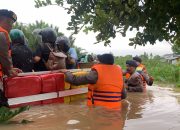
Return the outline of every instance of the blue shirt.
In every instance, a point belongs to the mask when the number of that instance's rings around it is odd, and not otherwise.
[[[76,48],[70,48],[68,51],[68,53],[71,57],[77,61],[78,59],[77,53],[75,49]]]

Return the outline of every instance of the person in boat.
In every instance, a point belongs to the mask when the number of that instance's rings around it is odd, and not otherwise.
[[[11,59],[11,49],[9,33],[12,28],[13,23],[16,22],[17,18],[16,14],[12,11],[5,9],[0,9],[0,107],[3,106],[9,106],[6,98],[2,89],[3,87],[2,83],[2,79],[3,75],[12,76],[16,76],[21,70],[17,68],[13,68],[13,67]]]
[[[33,68],[33,54],[31,50],[27,45],[27,42],[23,32],[21,30],[17,29],[12,29],[10,32],[10,36],[12,43],[12,58],[13,66],[19,68],[24,72],[32,72]]]
[[[65,73],[66,81],[70,83],[70,84],[79,85],[88,84],[88,96],[87,105],[90,106],[102,106],[108,108],[117,109],[121,109],[121,100],[126,98],[126,91],[123,85],[123,75],[122,70],[120,66],[114,64],[114,58],[112,54],[103,54],[97,56],[98,58],[99,63],[96,64],[91,67],[91,71],[87,74],[86,75],[77,77],[67,70],[63,70],[61,71]]]
[[[48,48],[50,47],[51,48],[54,50],[55,48],[55,42],[57,37],[56,33],[52,28],[48,27],[46,28],[44,28],[37,31],[37,36],[38,34],[41,39],[42,40],[38,40],[42,43],[39,43],[34,53],[34,58],[33,58],[35,63],[34,66],[34,70],[37,71],[47,71],[48,69],[46,65],[47,61],[48,61],[51,50]],[[48,46],[49,45],[49,47]]]
[[[77,53],[75,49],[76,48],[71,47],[71,45],[69,39],[65,36],[60,36],[59,38],[58,36],[56,41],[57,49],[61,52],[62,52],[67,56],[66,61],[66,68],[69,69],[75,69],[77,68],[77,64],[78,58]]]

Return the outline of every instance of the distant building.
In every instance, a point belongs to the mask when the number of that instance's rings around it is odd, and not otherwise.
[[[168,63],[174,64],[178,64],[180,61],[180,54],[166,54],[162,56],[164,57],[163,58],[166,60],[167,60]]]

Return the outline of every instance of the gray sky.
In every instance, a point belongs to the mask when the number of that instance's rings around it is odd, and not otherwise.
[[[34,0],[0,0],[0,9],[8,9],[14,11],[17,15],[18,18],[18,22],[21,22],[26,24],[30,23],[34,23],[37,19],[38,21],[42,20],[47,23],[52,24],[59,27],[60,31],[64,33],[67,37],[68,36],[72,33],[70,31],[66,30],[68,21],[70,21],[70,15],[67,14],[65,10],[60,7],[56,6],[51,6],[39,8],[38,9],[34,7],[35,3],[34,4]],[[91,53],[92,52],[96,54],[99,54],[111,52],[115,55],[137,55],[142,54],[145,52],[149,53],[153,53],[155,55],[161,55],[169,53],[172,53],[171,48],[171,47],[168,43],[164,42],[157,42],[156,45],[148,45],[144,47],[140,46],[137,46],[135,50],[134,47],[128,46],[129,41],[129,37],[132,37],[136,34],[133,32],[129,32],[127,33],[127,37],[123,37],[119,34],[116,38],[112,40],[111,45],[111,47],[105,47],[104,48],[103,43],[95,44],[92,43],[96,42],[95,35],[92,31],[90,33],[86,35],[85,33],[81,32],[77,35],[75,35],[76,39],[75,44],[77,46],[85,49],[89,52]]]

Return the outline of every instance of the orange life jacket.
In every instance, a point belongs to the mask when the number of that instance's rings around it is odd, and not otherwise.
[[[10,43],[11,40],[10,39],[8,32],[0,26],[0,32],[3,32],[5,34],[7,43],[8,43],[9,51],[8,52],[9,56],[11,56]],[[3,75],[2,66],[0,62],[0,79]]]
[[[107,108],[121,109],[121,100],[123,85],[123,78],[122,71],[121,67],[116,65],[112,65],[96,64],[91,68],[96,70],[98,74],[98,79],[96,83],[97,84],[89,84],[88,87],[88,98],[87,105],[90,106],[103,106]]]
[[[141,64],[139,64],[137,68],[141,68],[144,73],[148,73],[147,72],[145,65]]]
[[[126,73],[125,78],[128,79],[129,79],[131,75],[128,73]]]

